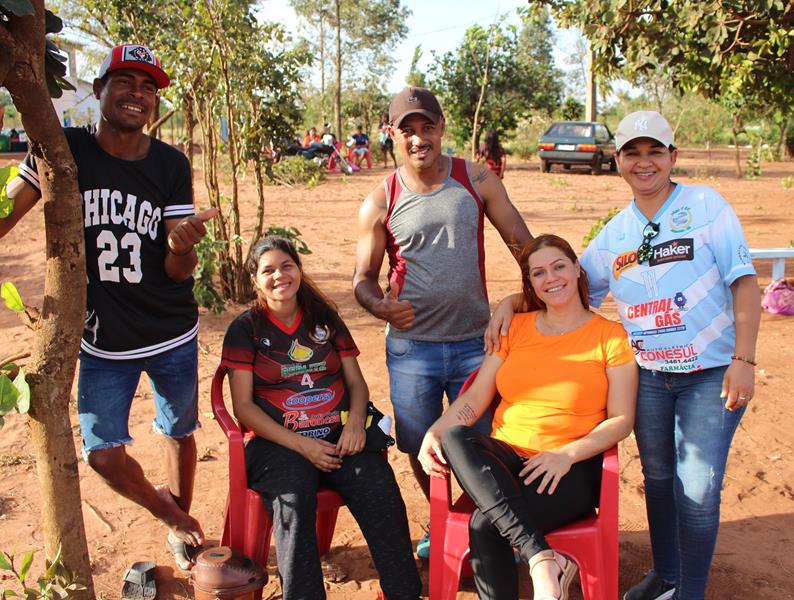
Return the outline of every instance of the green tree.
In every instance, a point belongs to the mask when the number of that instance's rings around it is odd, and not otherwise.
[[[326,22],[332,27],[335,53],[334,114],[335,129],[338,136],[343,135],[343,114],[342,97],[344,86],[354,87],[357,80],[359,84],[374,77],[382,87],[394,64],[393,53],[396,43],[408,35],[406,21],[411,11],[402,5],[400,0],[289,0],[299,17],[320,29]],[[361,74],[357,79],[356,72]]]
[[[583,119],[585,115],[584,105],[573,97],[568,97],[559,109],[557,113],[561,120],[572,121],[578,121]]]
[[[596,71],[602,74],[629,77],[641,73],[655,73],[669,79],[677,89],[696,91],[708,98],[717,99],[734,114],[732,130],[735,142],[747,116],[758,109],[779,109],[790,115],[794,93],[794,2],[788,0],[648,0],[535,0],[535,6],[550,5],[562,26],[576,26],[585,34],[595,52]],[[736,165],[737,175],[742,175],[737,146]]]
[[[8,90],[21,116],[39,172],[45,220],[46,256],[43,309],[29,324],[35,331],[27,378],[31,393],[29,421],[38,474],[41,517],[47,557],[54,560],[61,546],[63,562],[69,570],[78,573],[87,589],[73,592],[73,598],[93,598],[94,593],[82,512],[76,456],[68,411],[72,384],[83,324],[86,298],[82,206],[73,200],[79,196],[73,159],[50,98],[50,94],[59,96],[65,74],[64,59],[46,35],[60,31],[62,22],[45,8],[43,0],[0,0],[0,84]]]
[[[514,130],[519,119],[529,115],[534,108],[551,113],[558,105],[562,88],[559,74],[551,64],[551,55],[542,50],[527,51],[521,48],[521,36],[533,40],[541,36],[537,33],[520,33],[515,26],[497,23],[486,29],[476,24],[467,30],[461,43],[455,51],[437,58],[430,71],[431,85],[441,97],[450,131],[460,145],[469,145],[473,156],[479,143],[478,133],[485,129],[493,128],[498,131]],[[548,27],[548,23],[536,19],[524,22],[524,28]]]
[[[405,81],[407,86],[416,87],[428,87],[426,74],[419,70],[418,64],[422,56],[422,52],[421,43],[415,47],[415,48],[408,74]]]

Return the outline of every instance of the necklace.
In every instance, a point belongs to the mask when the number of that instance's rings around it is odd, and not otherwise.
[[[536,322],[540,319],[541,315],[543,318],[541,324],[541,335],[561,336],[575,330],[591,318],[591,314],[589,311],[585,311],[584,315],[577,319],[571,324],[563,328],[552,326],[548,321],[548,313],[544,312],[540,313]]]

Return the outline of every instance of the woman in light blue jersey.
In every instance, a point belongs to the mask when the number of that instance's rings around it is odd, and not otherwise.
[[[625,116],[616,133],[617,164],[634,197],[631,203],[608,222],[579,259],[590,280],[590,303],[597,307],[611,291],[641,369],[635,429],[642,464],[653,559],[652,570],[624,595],[624,600],[703,600],[719,526],[720,492],[732,436],[754,392],[755,348],[760,318],[760,291],[739,220],[728,203],[713,188],[676,183],[669,179],[678,154],[670,126],[660,113],[642,110]],[[513,295],[496,310],[485,339],[497,343],[500,330],[506,332],[512,310],[519,309],[521,299]]]

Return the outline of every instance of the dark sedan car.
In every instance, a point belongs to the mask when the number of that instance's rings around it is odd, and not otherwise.
[[[541,171],[550,172],[552,164],[562,164],[565,169],[570,169],[571,165],[588,165],[594,175],[600,173],[604,164],[608,164],[611,171],[616,171],[614,138],[606,125],[595,122],[578,122],[566,121],[553,123],[545,133],[539,139],[539,154],[541,161]]]

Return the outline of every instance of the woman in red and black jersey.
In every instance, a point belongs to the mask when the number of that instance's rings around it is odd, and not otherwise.
[[[284,600],[326,598],[315,532],[316,489],[322,484],[341,493],[366,539],[381,580],[382,589],[389,599],[417,600],[422,589],[413,556],[404,502],[389,464],[381,452],[364,451],[366,439],[365,423],[369,393],[356,358],[359,352],[349,332],[331,303],[304,274],[299,256],[291,242],[271,235],[255,245],[246,266],[257,294],[257,303],[234,320],[225,335],[222,362],[228,369],[235,417],[257,435],[246,446],[248,486],[260,492],[274,523],[274,533]]]

